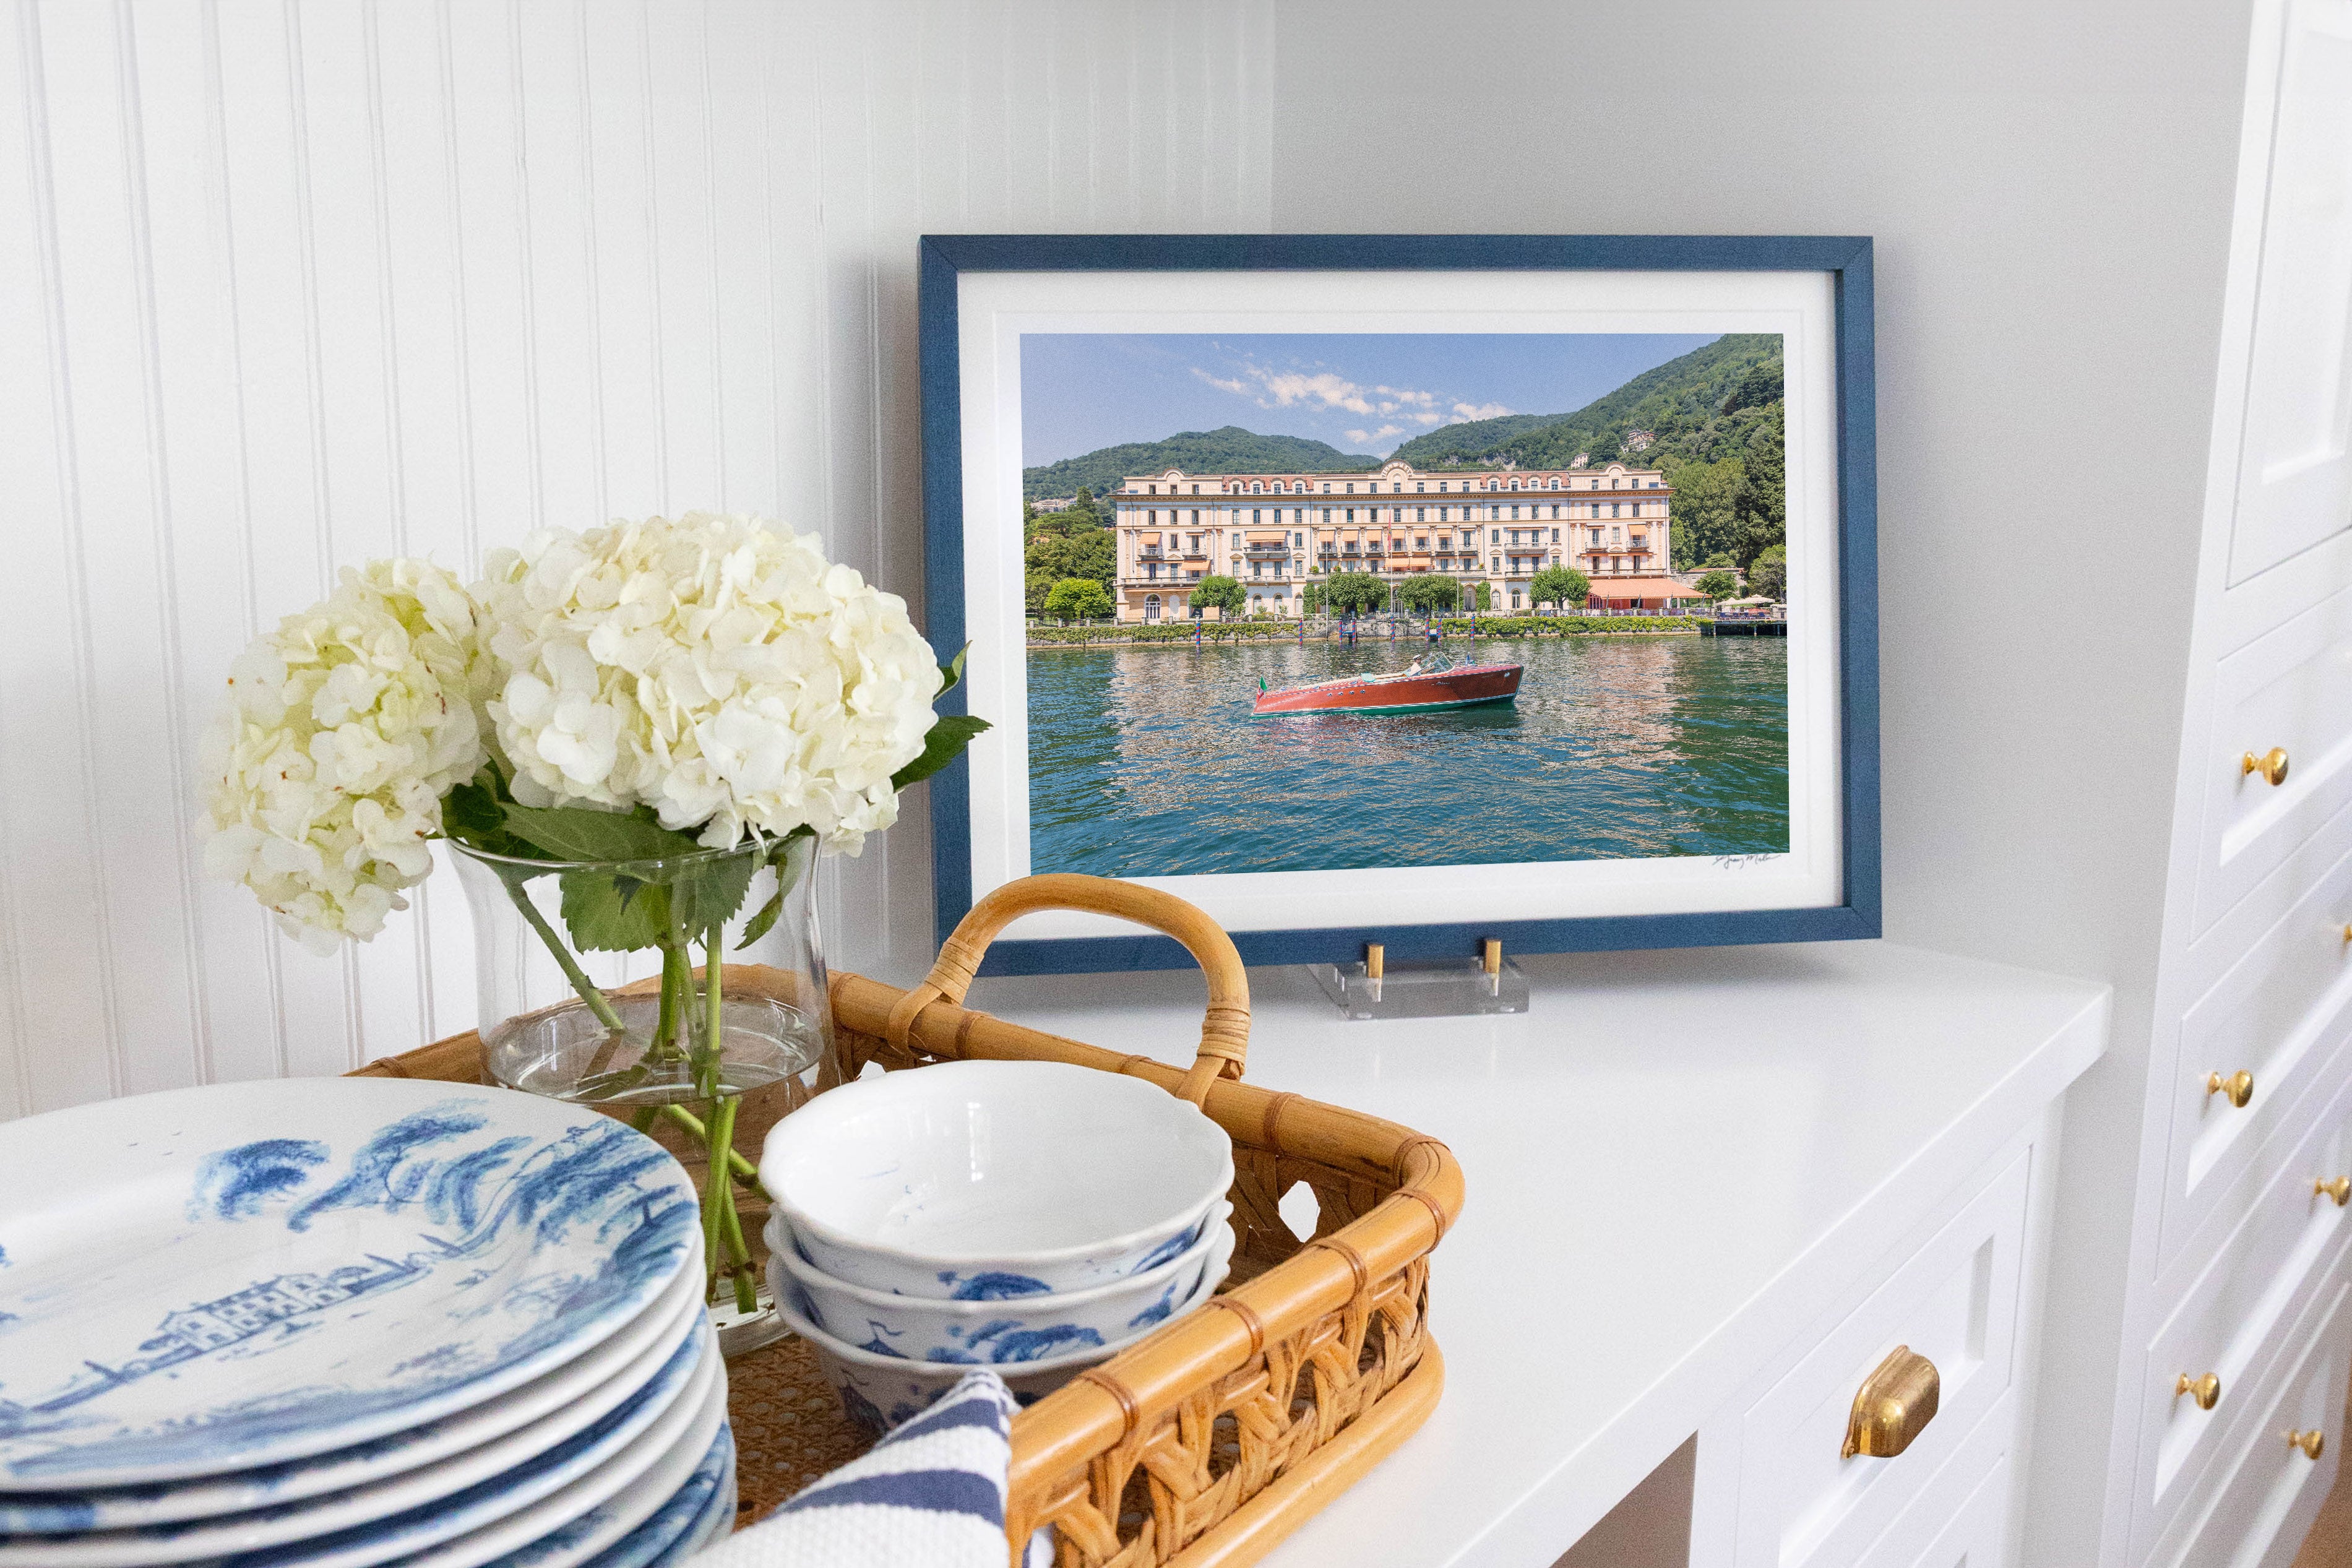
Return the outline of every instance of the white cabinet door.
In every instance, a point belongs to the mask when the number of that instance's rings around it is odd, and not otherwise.
[[[2264,206],[2228,577],[2232,587],[2352,527],[2352,0],[2290,0],[2280,54]]]

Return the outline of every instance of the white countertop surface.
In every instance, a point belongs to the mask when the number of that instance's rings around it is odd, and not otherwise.
[[[2106,990],[2095,984],[1873,942],[1528,958],[1532,1008],[1524,1016],[1343,1023],[1302,968],[1253,970],[1249,1081],[1364,1110],[1445,1140],[1465,1170],[1467,1205],[1433,1260],[1432,1328],[1448,1365],[1444,1400],[1418,1434],[1264,1560],[1276,1568],[1548,1564],[1695,1431],[1753,1373],[1847,1290],[1857,1275],[2095,1059],[2105,1045]],[[1205,993],[1197,973],[983,979],[969,1003],[999,1016],[1110,1048],[1189,1062]]]

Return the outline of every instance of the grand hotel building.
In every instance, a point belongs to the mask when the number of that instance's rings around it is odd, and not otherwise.
[[[1530,609],[1529,580],[1547,565],[1573,565],[1591,578],[1591,605],[1662,610],[1669,599],[1696,596],[1669,574],[1670,491],[1660,470],[1624,468],[1420,471],[1394,460],[1371,472],[1190,475],[1180,470],[1127,478],[1115,494],[1118,617],[1134,623],[1185,619],[1191,584],[1213,574],[1234,576],[1247,592],[1249,613],[1298,615],[1307,585],[1331,574],[1358,571],[1397,582],[1431,571],[1488,584],[1495,610]]]

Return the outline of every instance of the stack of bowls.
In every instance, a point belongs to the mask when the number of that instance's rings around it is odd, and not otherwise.
[[[928,1406],[974,1364],[992,1365],[1024,1405],[1207,1299],[1224,1279],[1234,1242],[1225,1194],[1234,1178],[1230,1142],[1200,1110],[1143,1079],[1058,1063],[984,1061],[944,1064],[862,1079],[824,1094],[775,1125],[766,1142],[760,1175],[774,1204],[766,1235],[777,1310],[811,1343],[852,1420],[876,1435]]]
[[[0,1127],[0,1568],[127,1568],[194,1562],[320,1568],[428,1561],[446,1568],[656,1568],[679,1561],[732,1524],[735,1489],[724,1369],[707,1320],[698,1198],[684,1172],[652,1141],[593,1111],[507,1090],[387,1079],[314,1079],[209,1087],[97,1104]]]

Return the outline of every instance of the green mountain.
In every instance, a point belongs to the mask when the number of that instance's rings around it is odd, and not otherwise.
[[[1278,435],[1261,435],[1230,425],[1212,432],[1183,432],[1159,442],[1123,444],[1024,470],[1024,500],[1071,496],[1082,486],[1099,495],[1116,489],[1123,478],[1176,468],[1190,473],[1257,473],[1370,470],[1381,461],[1371,456],[1344,453],[1322,441]]]
[[[1574,413],[1553,416],[1520,416],[1442,427],[1400,447],[1393,457],[1427,469],[1511,464],[1532,468],[1569,468],[1581,453],[1593,467],[1617,460],[1663,469],[1674,489],[1673,565],[1683,571],[1726,554],[1745,567],[1765,550],[1785,542],[1783,355],[1779,334],[1730,334],[1644,373]],[[1639,450],[1627,449],[1626,437],[1636,430],[1650,437]]]
[[[1620,458],[1656,467],[1664,456],[1700,462],[1743,455],[1758,435],[1768,407],[1781,402],[1781,347],[1779,334],[1731,334],[1640,374],[1580,410],[1554,416],[1517,416],[1442,427],[1401,446],[1392,456],[1422,468],[1517,462],[1521,467],[1566,467],[1581,452],[1596,466]],[[1654,442],[1639,453],[1622,450],[1623,437],[1632,430],[1650,431]]]
[[[1508,415],[1493,418],[1448,425],[1411,439],[1392,455],[1417,467],[1437,467],[1451,458],[1465,464],[1476,461],[1480,455],[1496,449],[1510,438],[1572,416],[1566,415]]]

